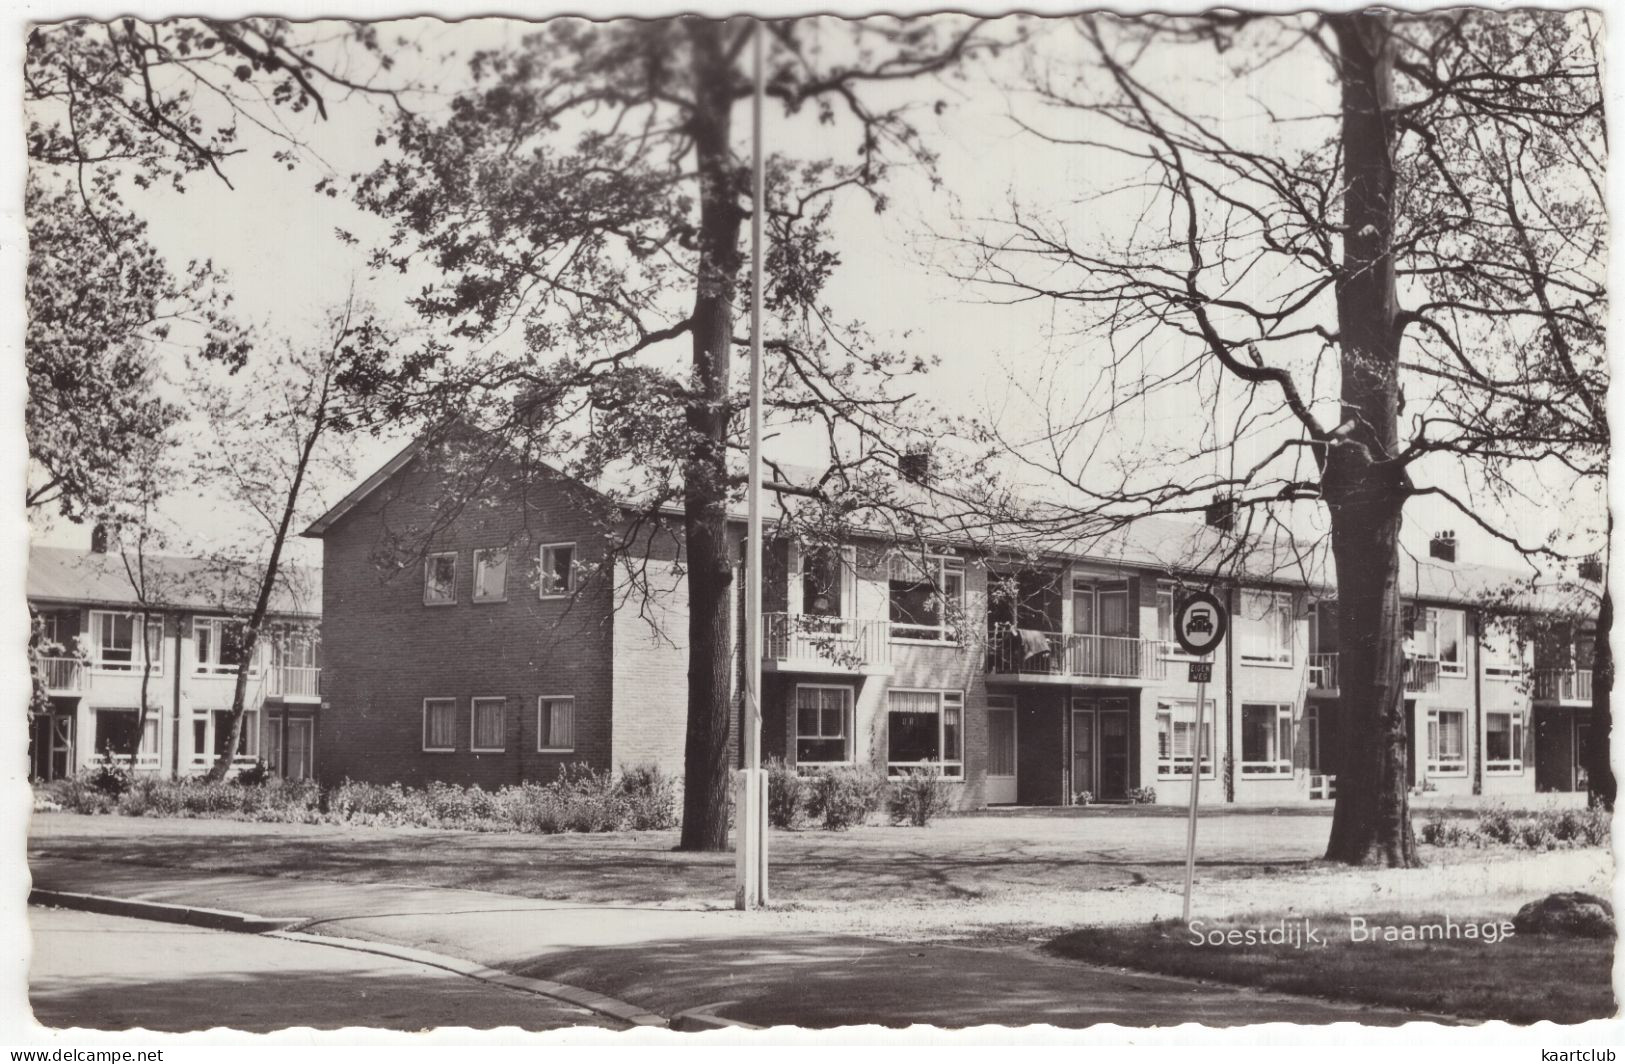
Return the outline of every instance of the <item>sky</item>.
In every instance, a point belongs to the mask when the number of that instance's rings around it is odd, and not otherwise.
[[[1002,304],[994,291],[960,280],[965,262],[951,237],[1017,203],[1091,237],[1109,236],[1125,220],[1121,205],[1090,199],[1089,190],[1119,179],[1108,156],[1086,150],[1040,148],[1011,118],[1036,115],[1014,58],[980,69],[967,81],[925,88],[950,103],[940,116],[925,115],[921,132],[940,155],[940,188],[913,172],[895,174],[889,189],[893,207],[878,218],[864,204],[846,200],[837,212],[837,244],[842,260],[826,300],[842,319],[861,320],[882,344],[936,355],[940,366],[917,384],[920,393],[953,416],[994,418],[1017,434],[1034,424],[1042,406],[1066,409],[1085,404],[1098,382],[1090,348],[1100,337],[1078,335],[1069,313],[1043,301]],[[380,157],[373,141],[381,114],[374,100],[337,101],[327,122],[300,119],[293,131],[310,146],[310,159],[291,172],[268,161],[269,138],[248,137],[249,152],[225,164],[232,188],[199,175],[184,196],[165,191],[131,192],[131,203],[151,220],[151,240],[174,263],[207,258],[228,273],[238,313],[270,335],[308,336],[321,313],[353,283],[385,313],[409,323],[402,281],[371,276],[365,258],[385,229],[345,199],[315,195],[311,186],[326,172],[345,175],[369,169]],[[463,82],[468,49],[511,44],[525,25],[495,20],[451,24],[422,19],[382,28],[416,45],[395,73],[402,79],[437,83],[438,92],[416,95],[413,105],[431,111]],[[1107,448],[1146,457],[1182,455],[1210,432],[1214,408],[1233,414],[1241,399],[1232,389],[1215,402],[1208,394],[1147,409],[1134,423],[1115,425]],[[1413,504],[1406,534],[1415,549],[1429,534],[1447,528],[1458,532],[1466,556],[1508,564],[1512,557],[1462,518]],[[789,122],[769,110],[768,144],[799,154],[850,150],[849,130]],[[194,494],[172,502],[169,516],[200,537],[228,541],[241,530],[239,517]],[[351,440],[355,481],[374,470],[407,441],[406,431]],[[1240,92],[1212,97],[1227,128],[1273,137]],[[1275,72],[1296,88],[1295,104],[1312,113],[1323,104],[1313,69]],[[1078,51],[1066,32],[1049,28],[1034,53],[1065,66]],[[89,531],[58,522],[33,528],[39,541],[83,546]],[[1517,514],[1520,528],[1543,535],[1573,502]],[[1097,133],[1074,116],[1045,115],[1049,129],[1083,139]],[[1170,54],[1167,74],[1195,93],[1210,91]],[[348,480],[319,485],[318,512],[354,486]],[[768,442],[768,454],[796,452],[803,441],[794,434]],[[299,545],[299,560],[315,562],[314,544]],[[1249,444],[1235,458],[1240,465],[1257,459]],[[341,229],[361,238],[355,247],[337,238]],[[1266,87],[1279,99],[1281,82]]]

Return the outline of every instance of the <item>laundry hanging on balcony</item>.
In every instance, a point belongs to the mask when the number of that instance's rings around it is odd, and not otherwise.
[[[1040,630],[1026,629],[1017,629],[1016,633],[1021,643],[1023,651],[1023,660],[1028,660],[1041,655],[1046,654],[1050,651],[1050,644],[1048,634]]]

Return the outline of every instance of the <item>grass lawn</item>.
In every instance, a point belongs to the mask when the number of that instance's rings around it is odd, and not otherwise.
[[[1306,918],[1326,944],[1197,944],[1183,924],[1169,920],[1139,926],[1083,928],[1057,937],[1047,947],[1053,954],[1094,963],[1218,981],[1273,990],[1478,1019],[1499,1019],[1518,1024],[1548,1020],[1566,1024],[1613,1016],[1617,1008],[1612,988],[1613,941],[1513,935],[1495,942],[1457,938],[1428,941],[1352,940],[1348,915],[1311,915]],[[1282,926],[1278,915],[1226,922],[1193,920],[1193,928],[1206,933]],[[1360,914],[1369,926],[1444,924],[1445,916],[1392,913]],[[1451,917],[1457,925],[1510,920],[1510,912],[1465,919],[1459,912]],[[1305,918],[1293,913],[1285,926],[1302,928]]]

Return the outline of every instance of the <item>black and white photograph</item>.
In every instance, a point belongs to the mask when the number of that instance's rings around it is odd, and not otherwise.
[[[1608,63],[1611,12],[1566,7],[950,8],[423,9],[132,5],[96,11],[32,0],[8,19],[5,264],[9,468],[26,505],[5,527],[11,695],[28,706],[4,745],[12,860],[6,1043],[17,1047],[356,1046],[806,1045],[835,1031],[900,1049],[1046,1042],[1103,1053],[1169,1035],[1234,1046],[1447,1046],[1523,1060],[1608,1060],[1625,1039],[1616,989],[1609,463],[1609,120],[1625,102]]]

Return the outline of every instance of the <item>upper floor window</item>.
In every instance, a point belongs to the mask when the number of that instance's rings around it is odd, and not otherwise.
[[[1500,625],[1491,627],[1487,624],[1480,640],[1480,653],[1482,657],[1484,674],[1487,678],[1505,680],[1514,679],[1522,675],[1524,664],[1524,647],[1516,632],[1510,626]]]
[[[1127,582],[1121,581],[1102,582],[1088,577],[1074,577],[1072,586],[1073,612],[1073,633],[1081,634],[1122,637],[1130,634],[1130,607]]]
[[[424,592],[424,604],[429,605],[453,604],[456,600],[455,588],[457,556],[456,552],[432,553],[425,559]]]
[[[1413,612],[1414,624],[1408,653],[1415,658],[1439,661],[1441,674],[1459,676],[1465,674],[1465,616],[1464,611],[1431,607],[1416,607]]]
[[[290,668],[318,668],[320,664],[319,656],[320,646],[318,634],[311,628],[286,624],[273,626],[261,640],[262,644],[269,644],[274,666]]]
[[[1325,599],[1314,603],[1310,618],[1310,653],[1315,654],[1339,653],[1339,633],[1337,603],[1335,599]]]
[[[800,612],[805,615],[824,617],[850,617],[855,615],[855,594],[856,590],[854,549],[849,547],[807,546],[800,550]]]
[[[1177,604],[1177,589],[1173,583],[1159,582],[1156,589],[1157,627],[1157,640],[1167,643],[1174,643],[1174,615]]]
[[[892,638],[938,641],[956,640],[954,626],[963,613],[965,583],[964,561],[957,557],[932,555],[913,557],[899,553],[891,556],[889,578],[889,614]]]
[[[1293,597],[1289,592],[1243,591],[1240,597],[1240,608],[1235,619],[1237,646],[1242,661],[1256,663],[1291,664],[1293,657]]]
[[[223,674],[235,673],[245,659],[245,626],[242,622],[223,618],[199,618],[194,621],[194,655],[195,671],[200,673]]]
[[[545,544],[540,551],[540,595],[545,598],[566,596],[576,591],[576,574],[574,564],[574,544]]]
[[[113,671],[130,671],[150,665],[153,671],[160,671],[162,663],[163,622],[159,619],[147,620],[144,642],[137,639],[136,632],[142,628],[141,619],[137,614],[93,611],[91,615],[91,664],[96,668]]]
[[[473,601],[478,602],[504,601],[507,563],[507,551],[501,548],[492,548],[474,551],[474,580]]]

